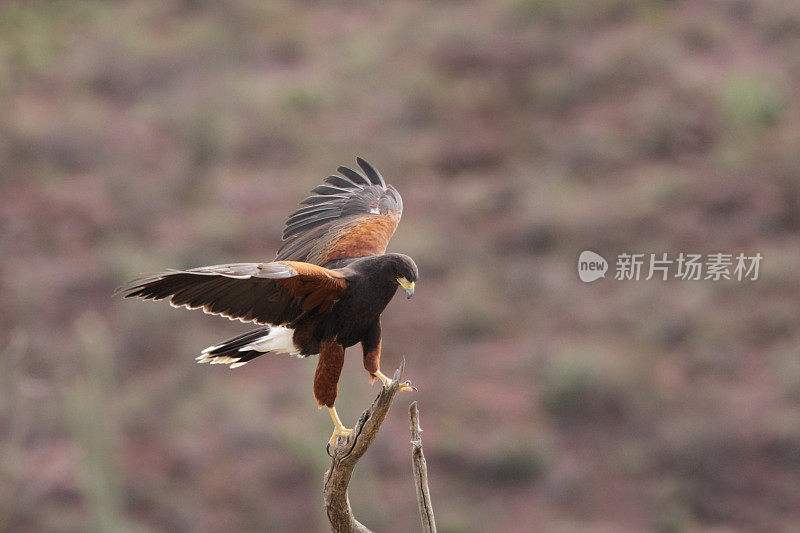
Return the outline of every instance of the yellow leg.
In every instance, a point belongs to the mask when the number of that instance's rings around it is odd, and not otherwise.
[[[391,386],[392,382],[392,379],[382,374],[379,370],[375,372],[375,376],[383,383],[383,386],[387,388]],[[410,380],[406,380],[405,382],[401,383],[398,389],[400,391],[410,392],[413,391],[417,391],[416,387],[412,386]]]
[[[331,438],[328,443],[332,446],[335,445],[338,438],[343,436],[345,437],[350,435],[353,430],[345,427],[341,421],[336,411],[335,407],[328,407],[334,426],[334,430]]]

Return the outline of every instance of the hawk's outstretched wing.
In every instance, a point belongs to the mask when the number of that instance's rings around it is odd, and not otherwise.
[[[302,207],[290,215],[286,222],[282,237],[285,242],[277,253],[276,260],[290,260],[325,265],[337,259],[383,254],[399,222],[402,212],[402,199],[394,187],[387,185],[377,170],[361,158],[356,159],[363,173],[344,167],[337,168],[340,175],[332,175],[324,179],[326,183],[313,189],[314,194],[301,202]]]
[[[262,324],[281,325],[293,321],[304,312],[328,310],[347,290],[348,282],[340,272],[307,263],[288,261],[269,263],[243,263],[203,267],[186,270],[173,270],[152,275],[132,281],[117,290],[115,294],[157,300],[168,298],[173,306],[183,306],[190,309],[201,308],[207,313],[220,315],[245,322],[251,321]]]

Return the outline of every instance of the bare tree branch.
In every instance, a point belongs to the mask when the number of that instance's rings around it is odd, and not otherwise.
[[[409,410],[412,451],[412,465],[422,527],[424,533],[436,533],[436,528],[434,515],[429,491],[426,461],[422,449],[421,434],[422,430],[419,424],[419,415],[417,401],[410,403]]]
[[[367,450],[379,431],[401,382],[404,369],[404,360],[395,373],[390,387],[382,389],[371,406],[362,414],[351,435],[346,438],[340,438],[332,449],[332,459],[331,468],[326,472],[324,482],[324,499],[327,515],[332,531],[339,533],[370,533],[369,529],[355,519],[350,506],[347,489],[354,469],[357,463]]]

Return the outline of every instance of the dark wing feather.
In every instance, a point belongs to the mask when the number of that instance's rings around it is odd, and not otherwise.
[[[347,195],[325,195],[321,196],[310,196],[299,203],[302,205],[309,205],[307,206],[315,205],[343,200],[347,200]]]
[[[342,194],[346,195],[349,194],[349,190],[329,185],[320,185],[316,187],[310,192],[315,193],[319,195],[333,195]]]
[[[383,178],[380,174],[371,164],[359,157],[357,157],[357,162],[365,172],[367,176],[373,184],[379,186],[386,187],[386,184]]]
[[[328,310],[347,291],[347,282],[340,272],[301,262],[284,261],[271,263],[245,263],[204,267],[187,270],[174,270],[152,275],[132,281],[117,290],[115,294],[154,300],[169,299],[172,306],[182,306],[192,309],[201,308],[207,313],[220,315],[246,322],[252,321],[263,324],[280,325],[291,322],[305,312]]]
[[[277,255],[275,260],[291,260],[323,265],[338,259],[383,254],[402,216],[402,199],[394,187],[387,185],[378,171],[371,164],[360,158],[356,158],[362,172],[345,167],[338,167],[341,176],[330,176],[325,179],[326,183],[313,189],[314,194],[301,202],[302,206],[288,217],[282,235],[284,242]]]
[[[329,175],[324,181],[327,183],[336,187],[348,189],[352,188],[354,185],[360,188],[362,186],[343,177],[334,175]]]
[[[344,166],[337,167],[337,171],[351,180],[354,184],[359,185],[368,186],[372,183],[364,176],[356,171]]]

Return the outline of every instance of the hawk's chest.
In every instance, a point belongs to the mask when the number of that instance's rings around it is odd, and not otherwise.
[[[365,321],[371,323],[380,316],[394,295],[397,289],[398,284],[388,285],[384,282],[367,278],[360,281],[351,286],[346,297],[341,299],[338,304],[344,310],[345,308],[350,316],[363,317]]]

